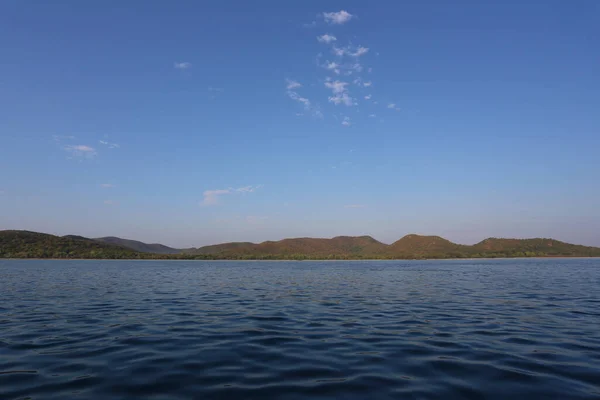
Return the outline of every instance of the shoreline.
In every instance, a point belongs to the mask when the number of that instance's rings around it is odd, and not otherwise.
[[[308,262],[323,262],[372,261],[446,261],[477,260],[515,260],[538,259],[600,259],[600,256],[536,256],[534,257],[487,257],[475,258],[471,257],[459,258],[434,258],[412,259],[305,259],[301,260],[287,259],[249,259],[245,260],[237,259],[163,259],[158,258],[156,259],[149,258],[145,259],[131,258],[112,259],[110,258],[0,258],[0,263],[3,259],[12,261],[19,260],[28,260],[41,261],[45,260],[52,261],[170,261],[217,262]]]

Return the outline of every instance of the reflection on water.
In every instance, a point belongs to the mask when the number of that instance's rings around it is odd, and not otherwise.
[[[524,260],[466,260],[410,262],[181,262],[141,261],[0,261],[0,399],[131,398],[182,399],[198,398],[281,399],[492,398],[600,398],[600,260],[584,259]]]

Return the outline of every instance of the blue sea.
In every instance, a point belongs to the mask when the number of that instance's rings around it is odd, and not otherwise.
[[[600,259],[514,259],[504,260],[277,262],[0,260],[0,399],[449,399],[600,399]]]

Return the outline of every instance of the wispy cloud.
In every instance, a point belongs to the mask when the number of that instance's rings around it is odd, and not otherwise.
[[[324,66],[327,69],[332,71],[336,74],[339,74],[340,72],[340,64],[339,64],[335,62],[330,62],[328,60]]]
[[[368,48],[360,46],[353,52],[349,53],[351,55],[355,57],[357,57],[361,56],[365,54],[369,51],[369,48]]]
[[[294,80],[288,79],[286,79],[286,89],[290,90],[302,87],[302,85],[298,82]]]
[[[189,62],[175,62],[174,64],[174,68],[177,69],[185,70],[191,68],[192,66],[193,65]]]
[[[112,188],[116,186],[110,183],[104,183],[99,185],[103,188]]]
[[[342,123],[340,123],[344,126],[351,126],[351,122],[349,117],[345,116],[343,119]]]
[[[94,158],[97,154],[96,150],[92,147],[85,145],[69,145],[64,147],[64,150],[70,153],[73,157],[82,158]]]
[[[346,92],[342,93],[339,93],[329,97],[328,100],[336,105],[342,104],[347,106],[351,106],[355,104],[353,98],[349,96],[350,95]]]
[[[372,82],[370,81],[366,81],[368,82],[364,82],[363,85],[365,87],[370,87],[372,86]]]
[[[354,209],[359,208],[364,208],[367,206],[363,204],[348,204],[350,205],[345,205],[344,208]]]
[[[333,54],[340,57],[345,55],[346,53],[346,49],[333,46],[332,49]]]
[[[364,97],[365,100],[370,100],[372,97],[372,95],[370,94],[365,96]]]
[[[57,142],[59,142],[62,140],[71,140],[75,139],[75,136],[69,135],[52,135],[53,140]]]
[[[323,15],[324,20],[328,23],[333,24],[343,24],[351,20],[354,16],[346,11],[342,10],[338,12],[324,12]]]
[[[307,98],[300,95],[294,89],[302,87],[302,85],[298,82],[293,80],[287,79],[286,82],[286,93],[289,98],[293,100],[302,104],[305,111],[310,112],[313,116],[321,118],[324,116],[317,106],[312,105],[311,101]]]
[[[398,111],[400,111],[400,108],[394,103],[389,103],[387,107],[388,109],[392,109]]]
[[[218,189],[211,190],[207,190],[203,192],[203,200],[201,203],[202,206],[210,206],[218,204],[220,197],[224,195],[239,194],[246,194],[251,193],[263,186],[261,184],[256,186],[246,186],[238,188]]]
[[[325,82],[325,86],[330,89],[331,89],[334,94],[341,93],[345,92],[347,90],[346,87],[349,83],[337,80],[333,81]]]
[[[367,117],[372,118],[376,118],[376,114],[371,114]]]
[[[216,92],[221,93],[225,91],[225,89],[224,88],[212,87],[209,86],[208,89],[209,92]]]
[[[352,46],[340,47],[333,45],[331,49],[334,54],[339,57],[346,56],[344,55],[355,57],[359,57],[369,52],[369,48],[361,46],[355,47]]]
[[[326,81],[325,86],[333,91],[333,96],[329,96],[328,100],[336,105],[343,104],[347,106],[351,106],[355,104],[353,98],[349,95],[347,87],[348,84],[349,83],[337,80],[335,81]]]
[[[290,98],[303,104],[306,110],[310,109],[311,103],[309,99],[300,96],[297,92],[293,91],[288,91],[287,93]]]
[[[352,69],[357,72],[362,72],[363,68],[361,64],[357,63],[355,63],[351,66],[351,70]]]
[[[317,36],[317,40],[322,43],[330,43],[335,41],[338,39],[334,36],[329,34],[324,34],[320,36]]]
[[[116,143],[111,143],[106,141],[100,140],[99,139],[99,143],[106,146],[111,149],[118,148],[120,148],[120,145]]]

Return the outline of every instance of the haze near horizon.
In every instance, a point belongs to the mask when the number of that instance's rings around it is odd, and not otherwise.
[[[600,2],[464,1],[380,2],[377,7],[358,1],[315,2],[242,1],[204,2],[81,2],[70,0],[58,2],[4,2],[0,7],[0,43],[3,61],[0,65],[0,229],[17,229],[91,237],[114,236],[181,248],[235,241],[259,242],[294,237],[369,236],[388,244],[409,233],[441,236],[457,243],[472,244],[488,237],[549,237],[571,243],[600,246],[600,189],[596,183],[600,169],[600,76],[597,72]]]

